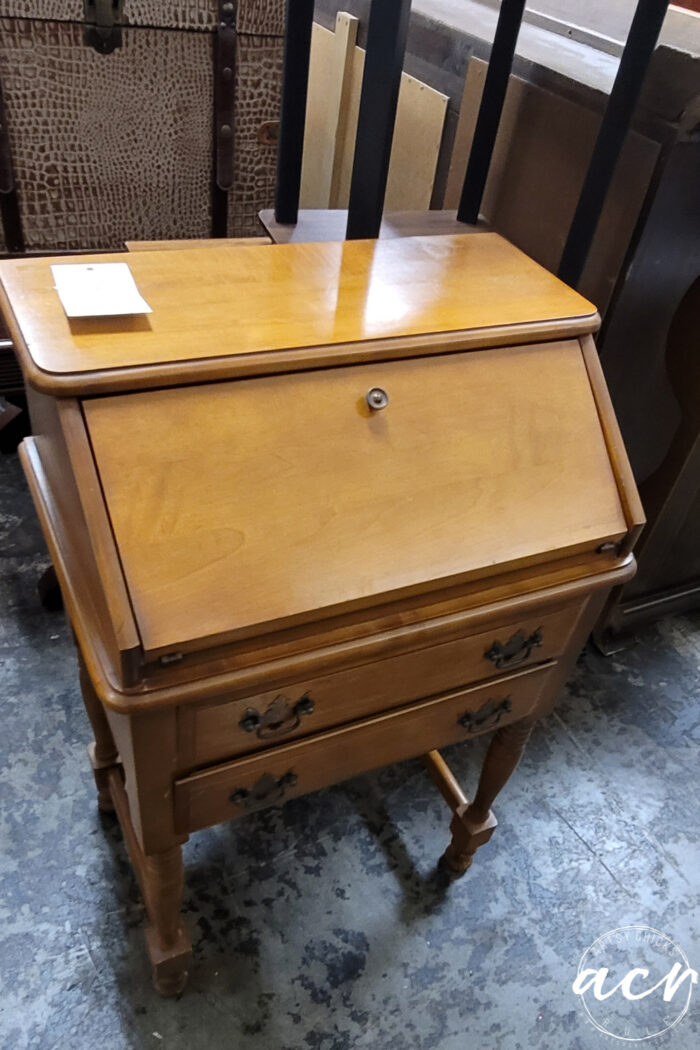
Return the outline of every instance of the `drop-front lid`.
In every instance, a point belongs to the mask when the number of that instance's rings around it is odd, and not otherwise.
[[[91,393],[157,386],[363,360],[439,352],[449,334],[451,349],[548,339],[594,331],[599,320],[594,306],[495,233],[472,233],[461,235],[414,237],[392,240],[276,245],[226,245],[215,248],[74,257],[6,260],[0,263],[0,300],[28,381],[39,389],[61,395]],[[140,292],[154,312],[142,315],[67,319],[54,287],[51,264],[83,262],[93,264],[127,262]]]
[[[83,413],[143,650],[156,654],[202,647],[357,610],[527,566],[593,552],[624,537],[627,526],[580,341],[564,341],[455,353],[84,399]]]

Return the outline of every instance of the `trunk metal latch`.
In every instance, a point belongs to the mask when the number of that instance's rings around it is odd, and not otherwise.
[[[124,22],[123,0],[84,0],[84,43],[102,54],[110,54],[116,49],[122,46],[122,26]]]

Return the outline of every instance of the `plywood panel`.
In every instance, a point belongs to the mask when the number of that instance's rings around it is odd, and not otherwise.
[[[448,102],[448,98],[408,74],[402,74],[385,203],[385,210],[429,209]]]
[[[347,208],[351,177],[365,54],[363,49],[349,46],[348,23],[340,23],[342,17],[356,24],[356,20],[340,13],[335,34],[315,25],[313,31],[304,161],[302,175],[301,205],[305,208]],[[404,73],[401,82],[385,203],[386,210],[420,210],[429,208],[448,101],[446,96]]]
[[[357,35],[358,19],[344,12],[338,12],[334,34],[317,24],[313,25],[300,200],[300,207],[332,207],[337,194],[341,157],[335,145],[344,139],[348,108],[352,69],[352,56]]]
[[[331,133],[332,124],[329,119],[329,99],[338,81],[335,65],[334,33],[315,23],[312,29],[312,43],[311,47],[300,197],[300,207],[327,207],[329,203],[330,180],[335,150],[335,132]]]

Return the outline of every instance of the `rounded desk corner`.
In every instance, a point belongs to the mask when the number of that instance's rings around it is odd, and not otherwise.
[[[585,331],[581,334],[586,335],[594,335],[599,331],[602,324],[602,318],[598,310],[595,305],[591,303],[592,311],[589,315],[583,315],[582,320],[586,326]]]

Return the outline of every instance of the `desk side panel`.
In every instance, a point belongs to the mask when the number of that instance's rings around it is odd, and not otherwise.
[[[625,556],[631,553],[645,525],[646,518],[622,436],[609,393],[593,337],[589,335],[581,338],[580,343],[602,429],[628,527],[628,533],[621,545],[620,553]]]
[[[131,686],[138,680],[141,660],[134,624],[116,622],[109,605],[73,470],[69,453],[55,400],[28,388],[28,398],[34,436],[24,442],[22,461],[45,538],[53,560],[73,627],[79,637],[81,648],[95,680],[107,682],[112,689]]]
[[[71,398],[57,402],[57,411],[62,432],[99,576],[104,589],[106,602],[115,632],[118,648],[125,653],[131,653],[136,658],[140,649],[140,641],[114,540],[81,409],[78,403]]]

